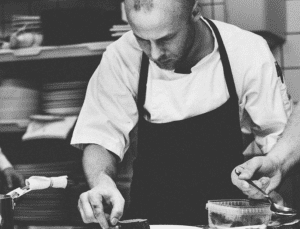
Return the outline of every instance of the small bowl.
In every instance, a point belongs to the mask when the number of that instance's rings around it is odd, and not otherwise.
[[[267,224],[271,219],[272,213],[270,209],[270,203],[264,203],[260,202],[250,201],[246,199],[229,199],[227,200],[209,200],[205,207],[208,211],[208,216],[209,226],[212,228],[222,228],[239,227],[259,225]]]

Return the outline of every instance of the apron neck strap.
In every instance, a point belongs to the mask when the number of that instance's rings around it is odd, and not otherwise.
[[[234,99],[238,100],[238,98],[235,85],[230,63],[229,60],[225,46],[222,39],[219,31],[215,24],[210,20],[206,18],[204,18],[210,25],[214,32],[219,46],[219,50],[220,56],[222,62],[224,74],[228,89],[229,93],[231,98],[236,98]]]
[[[148,75],[149,63],[149,59],[145,53],[143,51],[142,58],[141,67],[140,71],[140,75],[138,91],[138,96],[137,105],[140,118],[141,117],[143,117],[145,113],[145,109],[143,109],[143,106],[145,102],[146,92]]]

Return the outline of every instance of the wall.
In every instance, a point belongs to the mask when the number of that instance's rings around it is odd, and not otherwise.
[[[286,42],[283,46],[281,50],[285,76],[286,76],[288,86],[289,90],[295,101],[300,101],[300,22],[299,24],[300,18],[300,0],[286,0],[287,8],[287,21]]]
[[[286,0],[287,14],[286,39],[286,41],[284,44],[272,50],[275,57],[280,64],[284,73],[289,92],[296,103],[300,100],[300,22],[300,0]],[[199,0],[203,5],[203,14],[208,17],[214,19],[219,20],[226,21],[226,5],[225,0]]]

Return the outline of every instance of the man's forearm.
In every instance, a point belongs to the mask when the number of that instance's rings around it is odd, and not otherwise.
[[[270,152],[268,155],[269,156],[279,161],[283,174],[284,175],[286,175],[296,164],[300,162],[300,104],[298,104],[295,108],[290,118],[282,136],[274,147]]]
[[[117,171],[117,160],[116,156],[115,156],[107,150],[101,146],[97,145],[89,145],[84,149],[83,162],[83,167],[88,183],[91,189],[92,188],[99,184],[102,175],[107,175],[113,179],[116,177]]]

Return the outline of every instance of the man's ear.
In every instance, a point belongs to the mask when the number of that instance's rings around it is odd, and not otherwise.
[[[192,10],[192,18],[194,21],[198,21],[200,19],[201,15],[201,6],[199,0],[195,0],[195,3]]]

